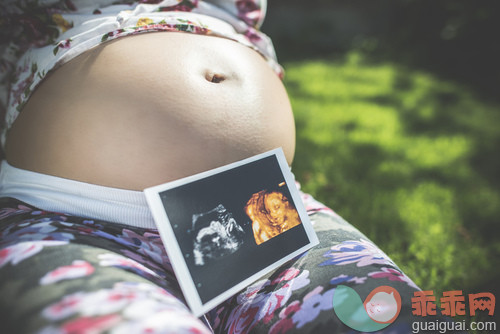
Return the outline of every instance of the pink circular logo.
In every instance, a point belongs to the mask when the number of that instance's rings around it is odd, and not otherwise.
[[[381,286],[374,289],[367,297],[364,303],[364,307],[369,317],[377,323],[386,324],[392,323],[398,316],[401,309],[401,297],[397,290],[389,286]]]

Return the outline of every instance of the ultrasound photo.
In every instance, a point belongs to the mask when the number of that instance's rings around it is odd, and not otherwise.
[[[192,226],[191,233],[193,237],[193,253],[195,265],[202,266],[212,260],[221,258],[229,254],[236,252],[244,242],[243,238],[245,233],[242,227],[236,221],[228,210],[220,203],[217,207],[207,212],[199,214],[194,214],[192,218]]]
[[[188,305],[195,315],[202,315],[261,277],[315,245],[318,241],[301,200],[283,151],[277,149],[250,158],[182,179],[145,189],[146,197],[178,281]]]

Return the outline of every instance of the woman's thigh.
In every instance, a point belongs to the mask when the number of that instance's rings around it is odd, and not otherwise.
[[[341,308],[350,307],[357,307],[356,311],[365,312],[361,300],[365,300],[373,290],[382,286],[393,287],[401,297],[401,310],[397,319],[387,330],[398,332],[411,332],[410,316],[412,312],[411,301],[414,292],[420,289],[395,265],[387,255],[356,229],[333,212],[324,208],[318,212],[309,211],[311,220],[319,238],[320,244],[250,286],[209,313],[208,318],[215,332],[220,333],[288,333],[292,332],[309,333],[346,333],[355,331],[342,322],[334,309],[334,294],[342,289],[357,293],[360,298],[357,306],[353,298],[337,299],[335,307]]]
[[[61,215],[44,213],[23,205],[10,207],[10,216],[0,221],[0,313],[2,321],[2,333],[94,333],[100,332],[121,333],[211,333],[206,325],[192,314],[186,306],[158,234],[152,231],[127,227],[119,224],[107,226],[103,223]]]

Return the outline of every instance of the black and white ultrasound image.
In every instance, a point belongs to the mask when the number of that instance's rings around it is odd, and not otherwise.
[[[244,237],[245,233],[241,225],[232,216],[221,203],[213,209],[203,213],[192,215],[192,226],[190,233],[193,239],[193,253],[195,266],[203,266],[212,261],[233,253],[237,251],[244,242]]]

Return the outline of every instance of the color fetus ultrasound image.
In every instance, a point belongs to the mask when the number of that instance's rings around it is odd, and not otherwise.
[[[252,195],[245,208],[246,213],[252,222],[252,228],[256,244],[259,245],[284,232],[302,223],[301,222],[297,211],[282,192],[262,190]]]

